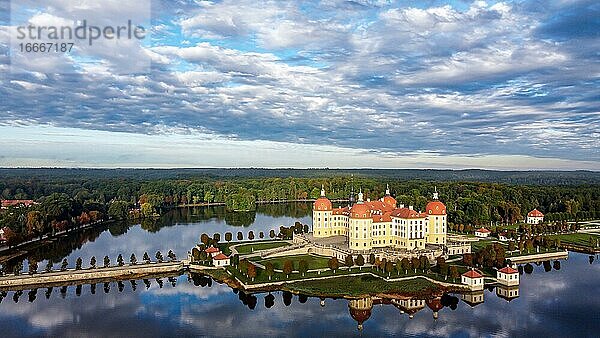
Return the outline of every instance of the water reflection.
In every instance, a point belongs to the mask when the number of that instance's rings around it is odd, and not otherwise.
[[[180,208],[172,210],[158,219],[146,219],[139,223],[116,222],[106,226],[77,231],[20,254],[2,262],[5,271],[12,271],[16,264],[23,262],[25,271],[28,267],[27,262],[30,258],[37,261],[41,270],[50,260],[55,269],[59,267],[63,259],[67,258],[70,267],[74,267],[77,258],[82,256],[87,263],[92,256],[101,257],[107,255],[114,261],[120,253],[127,258],[134,252],[138,258],[145,252],[152,253],[158,251],[166,252],[172,249],[178,257],[185,257],[190,249],[196,244],[201,233],[207,234],[243,231],[245,237],[251,229],[257,234],[262,230],[266,235],[270,229],[277,229],[282,225],[289,226],[297,221],[310,224],[311,203],[289,203],[287,204],[278,204],[260,205],[255,212],[243,213],[226,212],[224,206],[216,206],[192,208]]]
[[[197,274],[116,282],[16,291],[0,292],[0,331],[3,337],[46,336],[104,336],[108,333],[115,336],[247,336],[251,334],[261,336],[386,336],[395,335],[441,337],[452,336],[572,336],[577,337],[596,336],[600,329],[600,306],[596,296],[600,291],[600,265],[597,257],[572,253],[568,260],[520,266],[521,282],[518,290],[495,286],[479,292],[480,300],[473,295],[467,296],[471,304],[458,294],[445,294],[438,297],[389,299],[378,297],[360,300],[321,298],[282,292],[251,294],[217,283],[210,278]],[[54,243],[50,252],[33,252],[43,268],[40,258],[51,257],[56,269],[65,256],[72,266],[78,256],[88,263],[91,256],[102,257],[107,254],[114,261],[120,252],[126,258],[134,251],[139,258],[145,252],[167,251],[170,247],[181,258],[197,240],[200,233],[266,231],[282,224],[292,224],[304,211],[283,211],[287,216],[281,217],[277,208],[263,212],[259,211],[249,229],[229,224],[216,208],[176,210],[164,223],[140,225],[112,225],[104,229],[94,229],[83,231],[75,242],[66,241]],[[308,224],[308,216],[299,220]]]
[[[490,335],[511,336],[529,335],[536,336],[593,336],[600,328],[598,322],[599,305],[594,297],[579,297],[583,289],[593,295],[599,291],[597,280],[600,276],[599,263],[589,264],[588,255],[572,254],[568,261],[563,261],[560,270],[545,271],[544,264],[535,265],[532,275],[522,275],[520,288],[496,286],[471,294],[446,294],[429,298],[385,297],[369,297],[350,300],[312,297],[284,292],[254,294],[230,288],[205,276],[196,274],[137,280],[32,290],[0,292],[0,326],[4,336],[69,335],[85,335],[100,336],[106,332],[126,336],[188,335],[229,336],[247,336],[249,331],[262,336],[349,336],[357,335],[376,336],[400,335],[417,336],[486,336]]]

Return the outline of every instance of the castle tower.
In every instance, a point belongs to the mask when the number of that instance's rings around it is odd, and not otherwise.
[[[368,250],[372,248],[371,234],[372,232],[372,217],[370,207],[364,203],[362,190],[359,191],[357,203],[353,205],[350,210],[349,225],[349,248],[353,250]]]
[[[327,237],[331,235],[332,219],[332,210],[333,210],[331,201],[325,196],[324,186],[322,184],[321,192],[321,196],[314,202],[313,207],[313,237]]]
[[[446,207],[439,199],[438,191],[436,186],[433,195],[433,200],[426,205],[426,213],[429,220],[426,233],[426,242],[430,244],[446,245],[447,225],[447,212]]]

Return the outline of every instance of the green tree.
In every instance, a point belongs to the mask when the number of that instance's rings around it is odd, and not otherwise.
[[[137,263],[137,259],[134,253],[132,253],[130,257],[130,264],[132,265],[136,265]]]
[[[108,256],[105,256],[103,260],[104,266],[105,268],[110,267],[110,260]]]
[[[243,239],[243,234],[242,232],[238,232],[237,235],[237,239],[238,241],[242,241]]]
[[[269,233],[269,237],[272,239],[276,237],[276,236],[275,232],[272,228]]]
[[[128,218],[129,214],[129,203],[125,201],[117,200],[112,202],[111,202],[110,206],[109,204],[108,214],[111,218],[119,220],[123,220]]]
[[[172,250],[169,250],[167,256],[171,261],[175,261],[176,260],[176,256]]]
[[[376,258],[374,254],[372,252],[369,256],[369,264],[373,265],[374,263],[375,265]]]
[[[82,258],[80,257],[78,257],[76,261],[76,265],[75,269],[77,270],[81,270],[82,268],[82,263],[83,265]]]
[[[198,262],[200,259],[200,251],[197,247],[193,247],[191,251],[192,261],[194,262]]]
[[[225,239],[227,242],[231,242],[232,238],[232,233],[230,232],[226,232],[225,235]]]
[[[362,267],[364,264],[365,263],[364,258],[361,253],[360,255],[359,253],[359,256],[358,254],[355,260],[355,264],[360,267]]]
[[[92,269],[95,269],[96,267],[97,262],[95,256],[92,256],[91,260],[90,258],[90,265]]]
[[[164,258],[163,257],[162,253],[159,251],[157,251],[155,255],[155,256],[159,263],[162,263]]]
[[[349,267],[352,267],[354,265],[354,261],[352,257],[352,255],[346,255],[344,264]]]
[[[124,260],[122,254],[119,254],[117,260],[118,266],[124,266]]]
[[[66,258],[64,258],[61,265],[61,269],[59,270],[63,271],[66,271],[68,266],[68,262]]]
[[[140,210],[142,217],[147,217],[145,218],[152,217],[153,217],[155,213],[154,206],[150,203],[146,202],[141,205]]]
[[[147,252],[144,252],[143,257],[143,261],[147,264],[148,264],[152,261],[151,260]],[[196,249],[198,252],[198,249],[197,248],[193,248]],[[193,249],[192,252],[193,254]]]

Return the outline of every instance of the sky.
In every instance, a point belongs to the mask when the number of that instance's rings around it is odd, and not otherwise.
[[[288,167],[373,168],[600,169],[600,4],[596,1],[522,1],[510,2],[353,0],[277,1],[106,0],[102,2],[85,0],[0,1],[0,167]],[[27,54],[25,58],[16,60],[15,27],[21,24],[54,25],[82,18],[83,13],[101,24],[127,18],[144,22],[149,34],[144,40],[99,41],[92,47],[79,42],[72,53]]]

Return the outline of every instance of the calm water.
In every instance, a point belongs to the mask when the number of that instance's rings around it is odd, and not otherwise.
[[[600,332],[600,266],[597,259],[590,265],[588,255],[571,253],[568,261],[562,261],[560,270],[545,272],[543,266],[536,266],[532,275],[522,274],[520,297],[509,302],[496,296],[495,291],[485,290],[485,302],[474,307],[460,301],[455,309],[444,307],[435,321],[428,306],[416,313],[412,319],[392,305],[375,305],[361,333],[357,329],[357,324],[350,315],[347,300],[327,299],[323,308],[318,298],[301,299],[296,295],[287,306],[282,293],[274,293],[275,303],[268,309],[265,304],[265,293],[254,298],[238,294],[226,286],[197,277],[180,276],[171,282],[165,278],[161,279],[162,288],[156,280],[150,280],[148,289],[143,281],[137,281],[135,290],[130,282],[109,284],[107,289],[99,283],[93,295],[90,285],[84,285],[79,292],[75,286],[64,289],[55,288],[46,296],[47,289],[39,289],[37,293],[26,291],[19,296],[9,291],[0,304],[0,337],[25,336],[245,336],[382,336],[397,335],[420,336],[524,336],[597,337]],[[298,220],[309,224],[309,206],[299,205],[261,208],[257,214],[240,219],[224,219],[222,210],[218,208],[179,211],[169,215],[156,224],[125,226],[114,226],[110,229],[92,231],[64,243],[55,243],[51,253],[30,253],[39,259],[50,258],[57,260],[67,257],[71,263],[80,255],[87,262],[92,255],[116,257],[120,252],[128,257],[132,251],[140,258],[145,250],[150,253],[172,249],[181,257],[195,243],[202,232],[267,231],[282,224],[288,225]]]

